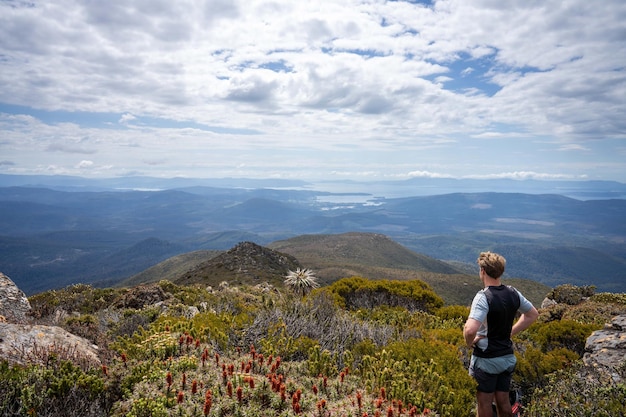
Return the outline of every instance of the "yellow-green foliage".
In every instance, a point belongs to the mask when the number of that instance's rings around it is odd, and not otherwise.
[[[622,306],[626,305],[626,293],[598,293],[593,296],[590,300],[602,303],[621,304]]]
[[[307,363],[310,376],[317,376],[321,375],[326,376],[335,376],[338,372],[336,364],[338,362],[337,358],[337,354],[333,354],[328,350],[322,350],[318,344],[309,349],[309,353]]]
[[[149,330],[140,329],[130,337],[125,337],[112,344],[111,348],[127,354],[134,358],[145,360],[154,358],[164,360],[176,352],[178,348],[178,340],[175,334],[167,331],[156,332]]]
[[[561,319],[573,320],[580,323],[591,324],[601,327],[610,322],[616,315],[623,314],[626,309],[626,304],[617,303],[619,294],[615,294],[616,297],[592,297],[589,301],[567,308],[562,313]],[[606,299],[606,302],[602,302],[601,299]]]
[[[444,306],[440,308],[435,311],[435,315],[440,318],[446,320],[459,319],[464,322],[468,319],[470,309],[466,306],[454,305],[450,305],[448,306]]]
[[[436,408],[441,416],[469,416],[474,402],[475,383],[459,359],[456,348],[445,343],[432,340],[413,339],[390,344],[376,354],[364,356],[358,371],[370,391],[376,391],[384,388],[390,397],[415,405],[419,408]]]
[[[180,302],[186,305],[198,305],[202,302],[214,300],[216,297],[212,295],[205,289],[198,286],[180,286],[166,280],[162,280],[157,284],[161,289],[171,295]]]
[[[515,373],[516,380],[527,389],[545,384],[547,375],[565,367],[580,358],[576,352],[564,348],[560,348],[547,352],[543,352],[540,348],[529,346],[522,352],[516,352],[516,356],[518,361]]]
[[[527,403],[525,415],[540,417],[584,417],[588,416],[603,417],[626,416],[626,384],[607,381],[597,381],[603,376],[597,375],[587,375],[581,376],[580,372],[587,372],[576,366],[575,367],[559,370],[548,376],[545,384],[535,390]]]
[[[130,411],[126,415],[126,417],[166,417],[169,415],[168,410],[169,406],[167,397],[150,398],[139,398],[133,402]]]
[[[267,355],[279,356],[287,360],[306,357],[310,349],[318,343],[316,341],[306,336],[299,336],[294,338],[287,333],[286,326],[282,320],[269,327],[266,336],[259,341],[263,352]]]
[[[532,338],[541,348],[544,353],[559,348],[565,348],[575,352],[579,355],[583,354],[586,341],[593,331],[601,328],[601,326],[590,324],[584,324],[571,320],[559,320],[546,323],[535,326],[530,332]]]
[[[118,297],[122,290],[107,288],[108,289],[95,288],[89,285],[81,284],[72,285],[60,290],[54,290],[45,292],[32,296],[29,299],[34,317],[42,317],[53,313],[56,308],[61,308],[66,311],[74,311],[85,314],[91,314],[98,310],[108,307],[114,299]]]
[[[54,415],[85,415],[91,407],[106,409],[106,397],[102,395],[107,387],[101,373],[96,370],[86,372],[68,361],[57,362],[53,360],[45,366],[11,367],[5,362],[0,362],[0,411],[0,415],[38,415],[45,412]]]
[[[461,329],[465,320],[457,314],[449,314],[435,315],[420,311],[409,312],[405,307],[391,307],[383,305],[372,309],[368,309],[362,308],[354,312],[355,316],[362,320],[392,326],[395,330],[394,337],[398,338],[403,334],[418,333],[422,334],[425,330],[439,330],[441,331],[451,329],[455,336],[462,337]],[[451,336],[444,336],[448,341]]]
[[[369,308],[382,304],[405,307],[410,310],[422,310],[430,312],[444,305],[443,301],[425,282],[418,280],[405,281],[397,280],[370,280],[360,277],[343,278],[330,285],[327,290],[341,297],[342,306],[350,309]]]
[[[302,397],[299,401],[302,416],[358,416],[388,413],[391,406],[395,417],[417,416],[424,407],[433,410],[429,415],[470,417],[475,404],[475,382],[467,373],[468,352],[461,334],[469,310],[465,306],[445,306],[426,284],[419,281],[372,281],[355,276],[340,281],[303,299],[272,291],[261,294],[251,287],[228,288],[212,293],[198,287],[179,286],[163,280],[158,284],[165,294],[167,313],[154,306],[132,309],[118,308],[112,293],[79,286],[38,296],[39,312],[53,312],[57,306],[82,313],[67,321],[64,325],[98,333],[109,343],[100,345],[105,367],[87,371],[59,363],[52,354],[48,367],[12,367],[0,363],[0,415],[54,415],[90,417],[197,416],[204,415],[206,393],[211,390],[212,406],[208,416],[295,416],[293,395],[300,390]],[[539,321],[515,338],[518,367],[513,381],[524,389],[527,415],[542,416],[624,415],[625,388],[618,384],[595,385],[573,372],[563,371],[579,363],[586,336],[625,308],[622,296],[599,294],[574,305],[562,304],[544,310]],[[560,296],[574,300],[586,291],[568,288]],[[195,306],[202,312],[189,319],[190,306]],[[89,306],[83,310],[77,304],[82,298]],[[417,413],[409,414],[409,404],[417,406]],[[105,322],[109,332],[100,331]]]

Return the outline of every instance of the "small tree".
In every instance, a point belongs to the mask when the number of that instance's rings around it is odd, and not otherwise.
[[[313,289],[319,287],[319,284],[312,270],[306,269],[297,268],[296,272],[289,270],[289,271],[285,278],[284,284],[295,292],[303,297]]]

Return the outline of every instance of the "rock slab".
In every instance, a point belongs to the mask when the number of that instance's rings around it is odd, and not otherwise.
[[[613,318],[611,323],[607,324],[604,329],[593,332],[587,339],[583,359],[585,364],[591,366],[604,369],[610,373],[614,379],[622,380],[616,371],[626,364],[626,315],[620,315]]]

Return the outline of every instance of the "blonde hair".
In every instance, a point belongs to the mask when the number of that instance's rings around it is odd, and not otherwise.
[[[492,278],[497,279],[501,277],[505,270],[506,264],[506,259],[502,256],[496,253],[488,252],[481,252],[479,257],[477,260],[478,265],[485,270],[485,273]]]

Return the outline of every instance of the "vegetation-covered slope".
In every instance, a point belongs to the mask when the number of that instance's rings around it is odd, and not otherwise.
[[[421,255],[406,248],[384,235],[379,234],[351,232],[353,233],[312,235],[304,235],[271,243],[268,247],[291,254],[296,257],[302,262],[321,272],[326,267],[337,267],[343,264],[348,266],[355,265],[369,267],[374,266],[378,267],[402,269],[448,274],[459,273],[458,269],[446,263],[427,256]]]
[[[283,277],[290,271],[301,267],[297,259],[290,255],[285,254],[263,247],[251,242],[241,242],[226,252],[200,263],[177,277],[174,281],[179,284],[192,284],[199,283],[205,285],[217,285],[224,280],[233,284],[257,284],[263,282],[274,284],[282,283]]]
[[[44,366],[14,366],[0,363],[0,415],[75,416],[159,416],[251,416],[424,416],[469,417],[474,415],[474,383],[467,373],[468,350],[464,346],[461,328],[468,312],[465,306],[446,306],[427,285],[418,281],[399,282],[346,278],[302,298],[279,286],[224,286],[218,291],[207,291],[203,286],[181,286],[165,281],[141,288],[123,289],[98,289],[87,286],[75,286],[30,297],[34,315],[40,321],[57,321],[61,326],[100,345],[102,368],[85,367],[70,351],[54,351],[54,346],[41,347],[37,351],[48,358]],[[600,294],[587,299],[572,296],[569,290],[556,306],[541,311],[539,322],[515,339],[520,364],[513,380],[524,391],[525,416],[614,416],[626,413],[626,385],[607,379],[598,384],[595,369],[584,369],[588,378],[579,377],[585,365],[579,359],[587,336],[614,315],[626,311],[624,295]],[[615,373],[626,377],[626,369],[616,369]],[[64,320],[60,310],[70,313]]]
[[[307,235],[273,243],[264,248],[250,243],[236,245],[227,252],[209,251],[199,251],[173,257],[119,284],[125,286],[157,282],[163,279],[178,283],[196,283],[216,287],[224,280],[239,283],[255,284],[261,280],[280,285],[282,277],[289,271],[302,267],[314,270],[317,278],[321,284],[330,284],[344,277],[361,276],[373,279],[389,279],[401,281],[420,280],[427,283],[449,304],[469,305],[474,295],[480,288],[480,282],[476,275],[474,266],[457,267],[411,251],[382,235],[366,233],[348,233],[339,235]],[[550,288],[535,281],[507,277],[506,284],[514,286],[524,293],[534,304],[539,305]],[[293,256],[297,262],[283,260],[285,256]],[[459,273],[463,269],[471,270],[469,274]]]

